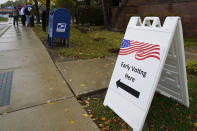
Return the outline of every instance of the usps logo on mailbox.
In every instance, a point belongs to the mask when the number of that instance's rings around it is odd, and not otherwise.
[[[65,32],[66,28],[66,23],[57,23],[57,27],[56,32]]]

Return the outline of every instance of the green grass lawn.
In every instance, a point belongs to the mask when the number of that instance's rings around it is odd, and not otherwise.
[[[42,31],[42,27],[40,25],[36,25],[33,29],[35,33],[36,33],[39,38],[43,39],[47,39],[47,31],[45,32]]]
[[[115,55],[112,53],[108,51],[112,49],[116,49],[120,48],[120,46],[123,36],[123,34],[116,32],[110,32],[106,30],[90,29],[92,30],[86,33],[82,33],[81,31],[74,27],[71,27],[70,39],[70,43],[71,47],[69,48],[64,48],[60,50],[59,49],[59,53],[64,55],[67,56],[76,56],[80,58],[93,58],[110,56]]]
[[[4,22],[8,21],[8,18],[4,18],[0,17],[0,22]]]
[[[95,26],[97,27],[91,27],[89,32],[88,29],[88,28],[84,26],[85,27],[79,26],[81,27],[75,26],[71,26],[70,37],[70,46],[71,47],[67,48],[66,47],[59,50],[58,53],[63,55],[67,57],[75,57],[83,59],[92,58],[105,57],[112,56],[115,54],[114,53],[110,51],[114,51],[117,53],[120,47],[124,35],[123,33],[115,32],[111,32],[102,28],[102,27]],[[47,39],[47,32],[43,32],[41,29],[41,25],[40,27],[39,25],[34,28],[33,28],[37,35],[42,39]],[[197,46],[197,39],[195,38],[185,38],[185,47],[193,46]]]
[[[150,108],[147,118],[144,130],[165,131],[169,130],[172,131],[196,131],[197,127],[197,94],[197,76],[192,75],[188,75],[189,94],[190,106],[189,108],[186,107],[180,104],[174,100],[168,98],[157,93],[155,95]],[[103,104],[105,94],[102,95],[104,96],[98,98],[96,97],[87,99],[86,103],[88,103],[87,110],[92,118],[102,130],[124,130],[122,129],[130,130],[130,127],[121,119],[110,109],[108,107],[104,107]]]
[[[186,38],[185,37],[184,42],[185,47],[193,46],[197,46],[197,38]]]

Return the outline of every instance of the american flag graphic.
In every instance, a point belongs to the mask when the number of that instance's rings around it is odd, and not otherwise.
[[[155,58],[159,60],[160,60],[160,45],[153,44],[149,43],[141,42],[132,40],[128,40],[124,39],[123,40],[119,53],[119,55],[127,55],[133,53],[135,53],[135,59],[139,60],[143,60],[149,58]]]

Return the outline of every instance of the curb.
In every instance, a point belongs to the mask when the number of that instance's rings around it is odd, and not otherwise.
[[[10,25],[8,25],[1,31],[0,32],[0,37],[9,29]]]

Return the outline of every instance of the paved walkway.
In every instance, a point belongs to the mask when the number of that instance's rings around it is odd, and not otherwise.
[[[35,35],[30,28],[22,27],[20,25],[19,29],[15,28],[12,25],[5,34],[0,37],[0,73],[13,72],[12,85],[10,99],[9,95],[4,95],[3,99],[10,100],[10,105],[0,106],[0,131],[64,131],[62,130],[71,131],[89,131],[98,130],[97,126],[94,123],[89,117],[84,117],[85,111],[77,101],[67,86],[65,82],[54,65],[44,46],[43,46],[41,42]],[[4,89],[0,88],[0,93]]]
[[[73,90],[76,95],[86,94],[87,93],[107,88],[109,84],[116,60],[115,56],[111,58],[99,59],[79,60],[75,61],[59,62],[57,63],[58,67],[61,71],[64,76],[68,81]]]

